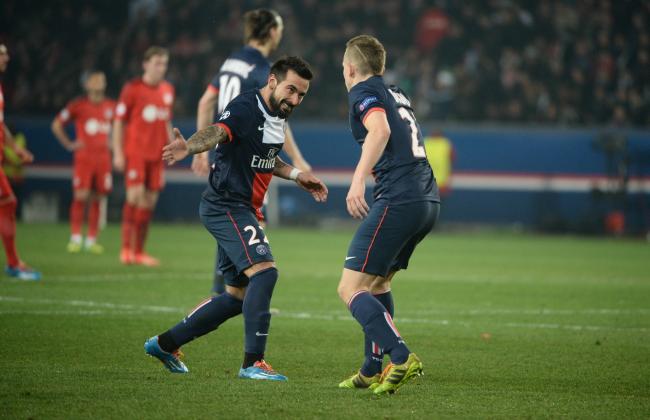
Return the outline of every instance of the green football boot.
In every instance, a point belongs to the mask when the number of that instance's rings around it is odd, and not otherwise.
[[[415,353],[411,353],[405,363],[398,365],[390,364],[382,376],[382,380],[380,384],[372,389],[375,395],[379,395],[392,394],[413,378],[423,374],[423,365],[422,363]]]
[[[67,244],[67,252],[72,253],[80,253],[82,249],[82,245],[81,243],[73,242],[72,241]]]
[[[355,373],[355,374],[341,382],[338,386],[339,388],[348,389],[356,389],[369,388],[373,386],[379,384],[381,375],[377,374],[371,377],[367,377],[363,375],[359,372]]]
[[[84,250],[89,253],[97,255],[100,255],[104,253],[104,247],[101,245],[97,243],[90,243],[92,244],[87,244],[84,246]]]

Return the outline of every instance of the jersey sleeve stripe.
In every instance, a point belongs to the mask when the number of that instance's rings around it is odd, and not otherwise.
[[[380,107],[374,107],[372,108],[371,108],[367,111],[362,120],[362,123],[365,124],[365,121],[371,113],[378,111],[380,111],[384,113],[386,113],[385,109],[384,109]]]
[[[211,84],[210,83],[207,87],[207,90],[214,94],[218,94],[220,89]]]
[[[231,130],[226,124],[222,123],[216,123],[215,126],[222,127],[226,132],[228,136],[229,140],[228,142],[232,142],[233,140],[233,138]]]

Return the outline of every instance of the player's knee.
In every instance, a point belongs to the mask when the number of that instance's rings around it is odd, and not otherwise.
[[[337,292],[340,298],[343,302],[347,304],[352,295],[358,291],[364,289],[359,287],[355,284],[351,284],[350,282],[347,282],[342,279],[338,285]]]
[[[275,268],[275,263],[272,261],[267,261],[263,262],[257,263],[253,265],[245,270],[244,269],[244,274],[249,278],[253,276],[259,272],[270,268]]]
[[[246,287],[238,287],[227,285],[225,287],[225,292],[229,294],[235,298],[243,301],[245,296],[246,291]]]
[[[74,193],[74,199],[77,201],[87,201],[90,197],[90,191],[85,189],[83,190],[76,190]]]
[[[373,282],[370,288],[371,293],[376,294],[386,293],[386,292],[390,291],[391,287],[392,274],[386,277],[377,276]]]

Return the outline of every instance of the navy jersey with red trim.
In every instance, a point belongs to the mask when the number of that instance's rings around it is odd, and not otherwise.
[[[381,76],[375,76],[357,84],[349,91],[350,123],[351,131],[357,142],[362,145],[368,132],[363,123],[366,117],[373,112],[385,112],[391,132],[386,148],[373,170],[376,183],[373,193],[375,200],[384,199],[393,204],[400,204],[421,201],[440,202],[438,188],[432,170],[426,157],[420,128],[414,116],[410,101],[405,93],[395,86],[387,88]]]
[[[216,124],[224,129],[228,135],[228,142],[217,145],[214,162],[211,166],[208,186],[203,194],[203,199],[217,207],[244,206],[256,211],[262,206],[265,193],[271,180],[276,157],[284,145],[286,121],[268,109],[258,90],[252,90],[243,93],[229,103]]]
[[[249,46],[245,46],[230,55],[224,62],[219,71],[214,77],[210,83],[209,88],[218,93],[218,105],[215,117],[221,115],[229,103],[241,93],[255,89],[259,89],[266,85],[271,65],[267,58],[263,56],[259,50]],[[210,151],[210,162],[214,161],[214,151]]]

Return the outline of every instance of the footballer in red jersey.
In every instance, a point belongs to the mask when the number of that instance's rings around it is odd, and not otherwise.
[[[27,150],[16,144],[10,132],[4,123],[4,98],[1,84],[0,86],[0,234],[5,252],[6,258],[6,263],[5,272],[8,276],[23,280],[40,280],[41,276],[40,272],[36,271],[20,260],[15,244],[16,228],[16,214],[17,201],[9,182],[2,168],[1,164],[4,157],[3,152],[5,144],[14,149],[15,153],[20,157],[23,162],[28,163],[33,161],[33,155]],[[0,73],[4,73],[7,67],[10,57],[6,45],[0,43]]]
[[[126,201],[123,208],[121,261],[125,264],[138,264],[150,266],[159,266],[159,261],[144,252],[144,245],[150,220],[160,192],[164,185],[164,167],[161,159],[162,149],[170,140],[172,135],[171,129],[172,107],[174,99],[174,87],[164,80],[169,58],[168,50],[153,45],[145,53],[143,63],[143,76],[127,83],[123,88],[118,101],[113,129],[113,163],[116,170],[124,172],[126,188]]]
[[[69,253],[79,253],[82,249],[82,228],[86,204],[88,204],[88,228],[83,250],[97,254],[103,253],[103,247],[97,243],[100,209],[100,203],[112,189],[111,158],[109,146],[109,134],[114,114],[115,104],[113,100],[105,98],[106,80],[105,74],[100,71],[91,71],[84,76],[83,84],[87,95],[73,100],[66,105],[52,121],[52,131],[63,147],[74,154],[73,187],[73,199],[70,210],[71,237],[67,247]],[[75,140],[71,140],[64,128],[66,124],[74,122]]]

